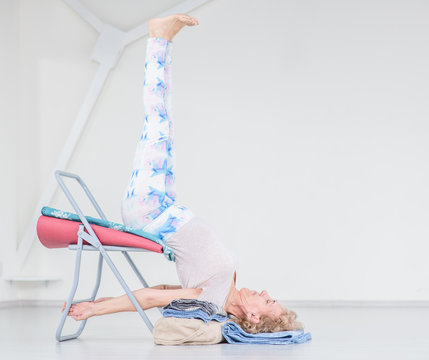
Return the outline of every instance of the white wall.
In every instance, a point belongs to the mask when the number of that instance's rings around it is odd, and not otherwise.
[[[4,275],[6,261],[11,254],[15,252],[17,233],[17,189],[18,155],[19,148],[17,144],[19,140],[17,129],[19,114],[19,19],[19,6],[18,2],[11,0],[0,1],[0,41],[2,48],[0,59],[0,155],[1,168],[0,173],[0,226],[1,230],[0,241],[0,278]],[[13,296],[7,283],[0,280],[0,296],[0,301],[12,299]]]
[[[429,133],[427,95],[429,50],[427,46],[429,5],[418,1],[239,1],[213,0],[191,14],[199,18],[201,25],[195,29],[186,29],[174,40],[173,101],[176,129],[179,201],[213,224],[219,235],[235,252],[241,261],[238,276],[239,286],[269,289],[275,297],[286,300],[429,300],[428,234],[429,199],[427,158]],[[38,1],[20,0],[19,20],[21,76],[19,132],[8,142],[21,144],[20,162],[9,168],[18,172],[17,192],[22,194],[18,204],[17,227],[11,228],[11,216],[2,219],[11,234],[21,234],[70,128],[98,65],[88,60],[97,34],[61,1],[49,0]],[[68,169],[81,175],[93,190],[111,220],[120,221],[120,201],[128,179],[135,146],[142,124],[141,96],[145,43],[143,39],[128,47],[108,80]],[[71,282],[73,258],[66,250],[47,250],[36,243],[21,274],[61,276],[64,281],[48,287],[4,287],[6,296],[24,299],[63,299]],[[118,3],[112,0],[103,5],[97,1],[86,2],[90,8],[103,14],[102,18],[125,30],[178,2],[156,2],[157,7],[142,9],[142,4],[131,1]],[[136,256],[151,283],[176,281],[174,265],[155,255]],[[101,290],[104,295],[122,292],[107,270],[107,278]],[[69,209],[62,195],[58,194],[50,206]],[[93,255],[84,267],[88,279],[94,270]],[[14,181],[8,175],[0,180],[3,189]],[[16,95],[8,111],[17,113]],[[34,172],[34,177],[23,176],[27,166]],[[23,128],[29,128],[32,136],[23,134]],[[7,46],[17,52],[11,39]],[[11,84],[18,73],[9,74]]]

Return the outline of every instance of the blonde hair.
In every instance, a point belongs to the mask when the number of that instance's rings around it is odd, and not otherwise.
[[[239,318],[233,317],[231,320],[241,327],[245,332],[253,334],[260,333],[268,333],[282,331],[287,331],[294,330],[303,329],[302,323],[295,321],[297,315],[293,310],[284,309],[284,311],[278,318],[273,318],[267,315],[261,315],[259,323],[254,323],[246,319]]]

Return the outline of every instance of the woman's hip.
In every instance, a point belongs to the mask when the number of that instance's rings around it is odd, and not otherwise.
[[[134,197],[129,199],[124,199],[122,203],[122,217],[125,225],[131,227],[140,229],[163,239],[166,239],[178,231],[181,227],[196,215],[191,210],[184,206],[180,205],[175,202],[164,203],[160,206],[155,208],[145,205],[145,201],[139,197]]]

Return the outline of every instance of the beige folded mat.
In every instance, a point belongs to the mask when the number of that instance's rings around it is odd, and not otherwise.
[[[155,323],[153,331],[154,340],[155,344],[164,345],[198,345],[216,344],[225,341],[222,335],[222,325],[225,323],[220,323],[216,321],[210,321],[207,323],[199,319],[193,319],[169,317],[161,318]]]

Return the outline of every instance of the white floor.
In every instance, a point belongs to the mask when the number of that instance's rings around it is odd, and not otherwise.
[[[390,360],[401,359],[429,359],[429,308],[298,308],[294,309],[313,336],[313,341],[304,344],[280,346],[252,345],[234,345],[224,344],[205,346],[160,346],[154,345],[150,334],[136,313],[123,313],[90,319],[85,330],[79,339],[60,343],[55,342],[55,332],[59,315],[58,309],[53,307],[16,307],[0,309],[0,360],[17,359],[104,359],[216,359],[286,359],[290,360],[299,359],[386,359]],[[160,315],[155,311],[150,313],[151,319],[156,320]],[[68,325],[77,326],[73,320]]]

